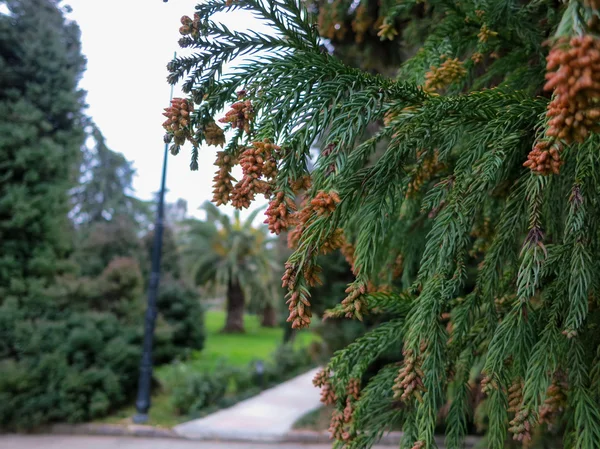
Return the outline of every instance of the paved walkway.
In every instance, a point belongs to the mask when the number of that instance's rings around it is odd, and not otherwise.
[[[330,449],[332,445],[316,445],[310,444],[306,445],[293,443],[240,443],[205,441],[195,441],[171,439],[124,437],[92,436],[69,436],[47,435],[32,436],[24,435],[0,435],[0,449]]]
[[[265,391],[256,396],[203,418],[183,423],[174,428],[175,432],[187,438],[208,440],[209,439],[247,440],[268,442],[280,441],[291,428],[295,421],[307,413],[320,407],[320,390],[312,385],[312,379],[318,370],[314,369],[297,377]]]

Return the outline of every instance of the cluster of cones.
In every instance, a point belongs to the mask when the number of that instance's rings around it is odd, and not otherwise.
[[[234,103],[224,117],[218,121],[222,123],[230,123],[233,129],[238,129],[243,130],[248,134],[251,132],[250,125],[254,117],[254,110],[250,100],[245,100]]]
[[[234,188],[233,181],[235,180],[231,174],[231,171],[236,162],[233,156],[223,151],[219,151],[217,154],[217,158],[214,164],[218,167],[218,169],[213,179],[213,197],[212,201],[218,206],[228,203],[232,192]]]
[[[225,142],[225,138],[223,130],[213,121],[210,121],[204,128],[204,134],[207,145],[219,146],[223,147]]]
[[[348,383],[346,390],[346,404],[343,411],[335,410],[332,414],[329,430],[331,437],[341,441],[348,442],[352,440],[355,433],[352,428],[351,424],[353,420],[353,416],[355,408],[354,403],[359,399],[360,393],[360,379],[351,378]]]
[[[182,145],[191,135],[188,125],[190,124],[190,115],[193,110],[193,105],[188,100],[181,98],[172,98],[170,107],[164,109],[163,116],[167,117],[167,119],[162,125],[169,136],[172,135],[176,145]]]
[[[272,190],[272,182],[277,174],[277,163],[280,147],[266,139],[262,142],[253,142],[251,147],[246,148],[242,153],[239,159],[243,174],[242,179],[235,185],[231,194],[232,205],[239,209],[248,207],[258,194],[269,196]]]
[[[600,130],[599,122],[600,116],[600,40],[590,35],[572,37],[568,42],[561,40],[551,50],[547,58],[547,69],[545,90],[554,90],[553,98],[548,107],[547,115],[549,119],[547,135],[560,139],[568,144],[574,142],[583,142],[588,136],[590,132],[596,132]]]
[[[295,329],[307,328],[310,325],[312,314],[310,307],[311,305],[308,299],[308,292],[303,289],[294,291],[290,291],[288,295],[289,297],[286,303],[290,312],[289,316],[286,321],[292,323],[291,327]]]
[[[300,238],[312,217],[316,215],[326,216],[331,214],[335,209],[341,200],[338,194],[334,191],[329,192],[319,191],[315,197],[310,201],[304,204],[300,210],[292,215],[292,223],[295,227],[288,235],[288,246],[291,248],[296,248]],[[340,235],[340,231],[337,230],[329,235],[326,240],[322,242],[321,250],[330,252],[340,247],[344,243],[343,239]]]
[[[527,446],[531,440],[532,436],[531,433],[533,427],[532,422],[533,416],[529,408],[524,408],[519,410],[513,420],[509,424],[509,430],[513,435],[513,440],[521,442],[525,446]]]
[[[542,175],[555,174],[560,174],[560,167],[565,163],[561,160],[562,144],[554,139],[548,139],[546,140],[539,140],[529,154],[526,162],[524,162],[523,166],[527,167],[534,172]]]
[[[366,34],[370,29],[374,22],[374,20],[369,13],[367,6],[363,3],[359,3],[361,4],[356,8],[355,12],[355,16],[351,24],[352,28],[356,35],[354,40],[358,43],[363,42]]]
[[[292,198],[285,195],[285,192],[279,191],[271,200],[265,213],[267,219],[263,222],[268,225],[269,231],[277,235],[287,230],[291,224],[294,211],[296,211],[296,206]]]
[[[332,386],[330,381],[331,373],[328,368],[324,368],[319,370],[313,379],[313,385],[316,387],[321,388],[321,401],[326,405],[330,405],[334,404],[337,399],[335,392]]]
[[[403,351],[404,361],[397,377],[394,382],[393,388],[394,394],[394,399],[399,399],[404,402],[408,402],[412,397],[422,402],[422,393],[426,390],[422,380],[424,376],[423,372],[421,368],[422,360],[420,355],[416,354],[414,350],[405,348]],[[426,350],[426,346],[423,342],[419,351],[422,353]]]
[[[466,75],[466,70],[463,65],[463,63],[456,58],[451,59],[442,54],[443,63],[439,67],[431,66],[430,71],[426,73],[425,78],[426,79],[425,86],[425,90],[430,91],[436,91],[444,89],[456,81],[462,78]]]
[[[567,386],[566,381],[559,376],[556,376],[546,392],[546,398],[543,405],[539,408],[539,422],[551,425],[554,423],[557,417],[567,406],[567,398],[566,394]]]
[[[188,16],[182,16],[180,21],[182,25],[179,29],[180,34],[184,36],[190,35],[193,37],[198,37],[200,30],[200,17],[198,13],[195,13],[193,19]]]
[[[262,142],[253,142],[251,147],[246,148],[237,160],[233,155],[223,151],[218,152],[215,165],[219,168],[213,179],[213,201],[218,205],[227,204],[230,200],[235,208],[248,208],[257,194],[270,195],[272,188],[272,182],[277,173],[277,159],[280,148],[266,139]],[[235,180],[231,174],[232,167],[238,163],[242,166],[243,178],[233,186]],[[210,134],[210,139],[214,143],[217,138],[220,143],[220,132],[215,129],[214,134]],[[205,129],[205,134],[207,131],[213,132],[209,124]],[[218,128],[217,124],[213,125]],[[209,137],[207,134],[207,142]]]
[[[354,282],[346,288],[345,292],[347,295],[341,303],[345,318],[358,318],[360,321],[367,312],[367,303],[364,296],[367,292],[367,286],[363,284]]]

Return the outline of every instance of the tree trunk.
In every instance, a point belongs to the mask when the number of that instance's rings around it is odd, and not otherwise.
[[[262,327],[267,327],[271,328],[276,327],[277,323],[277,316],[276,311],[272,304],[269,303],[264,306],[263,313],[261,324]]]
[[[230,282],[227,289],[227,310],[225,326],[222,331],[224,333],[244,333],[244,306],[245,300],[243,291],[238,282]]]

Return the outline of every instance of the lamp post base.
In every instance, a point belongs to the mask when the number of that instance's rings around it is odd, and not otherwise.
[[[133,416],[133,422],[136,424],[143,424],[147,422],[148,420],[148,414],[139,414],[139,413]]]

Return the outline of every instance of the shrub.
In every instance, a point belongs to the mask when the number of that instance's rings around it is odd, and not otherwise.
[[[205,408],[216,405],[225,395],[229,386],[233,372],[224,366],[212,372],[188,372],[182,371],[183,377],[174,385],[171,393],[172,397],[172,401],[179,414],[194,414]]]
[[[184,365],[180,365],[175,375],[176,379],[171,388],[170,392],[172,402],[179,414],[198,416],[209,412],[217,408],[227,407],[247,398],[260,392],[261,387],[268,387],[286,380],[300,373],[313,365],[313,361],[309,353],[305,348],[295,349],[289,343],[279,347],[274,353],[271,359],[265,363],[263,378],[264,385],[261,385],[256,369],[255,361],[251,363],[246,367],[241,368],[231,366],[226,363],[220,363],[213,371],[197,372],[192,371]]]
[[[104,312],[89,312],[85,313],[74,313],[62,320],[52,320],[22,321],[17,324],[13,349],[19,356],[0,362],[0,420],[3,428],[14,428],[21,429],[34,427],[49,421],[60,421],[77,422],[93,419],[103,415],[132,396],[135,389],[141,346],[131,343],[135,334],[132,328],[123,326],[114,315]]]
[[[172,341],[173,345],[181,350],[186,349],[195,350],[199,350],[203,348],[205,339],[204,318],[204,311],[199,299],[197,290],[187,286],[183,281],[166,278],[161,284],[157,302],[159,312],[167,323],[172,327]]]
[[[100,417],[131,399],[135,393],[143,338],[143,301],[140,295],[141,277],[137,262],[133,259],[119,258],[112,261],[98,278],[63,279],[53,291],[59,298],[47,297],[48,304],[63,303],[63,308],[48,307],[35,309],[19,307],[18,302],[9,298],[0,305],[0,371],[0,427],[12,429],[30,428],[52,421],[80,422]],[[158,300],[159,313],[155,333],[154,360],[156,364],[169,362],[178,356],[183,356],[188,348],[201,349],[204,341],[203,312],[194,291],[181,284],[167,281]],[[218,399],[220,389],[213,382],[209,394],[194,407],[202,407],[204,402],[211,403]]]

